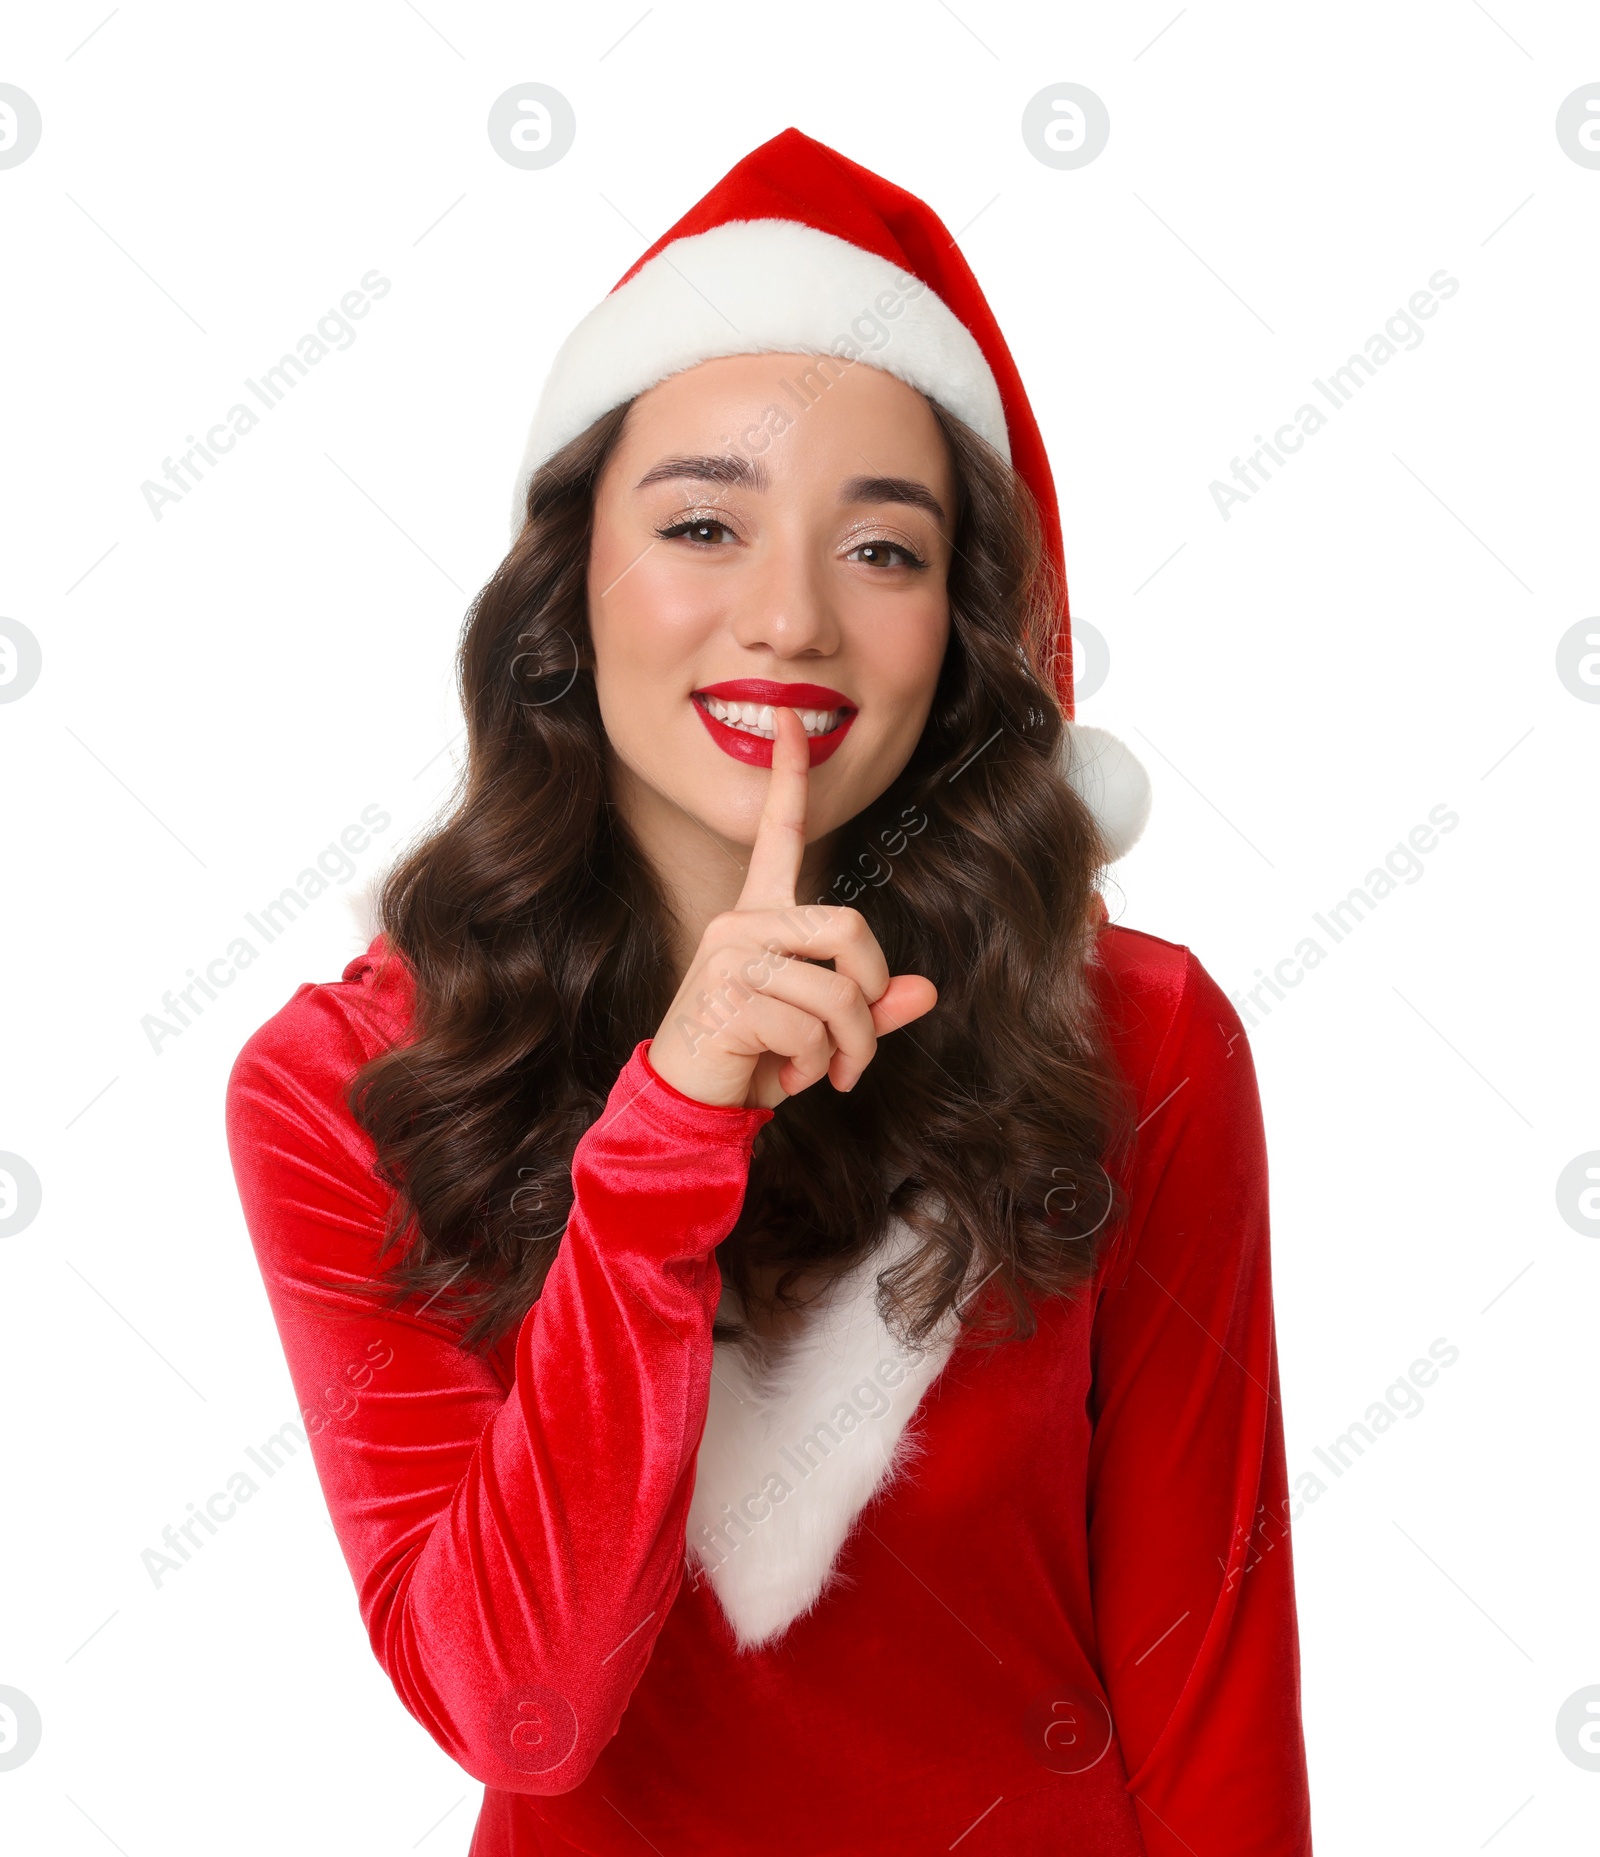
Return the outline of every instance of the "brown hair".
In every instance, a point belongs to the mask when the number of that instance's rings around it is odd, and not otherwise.
[[[1081,1287],[1122,1209],[1114,1162],[1131,1137],[1129,1097],[1109,1055],[1086,965],[1095,933],[1094,877],[1105,856],[1091,817],[1055,764],[1062,724],[1049,667],[1062,591],[1050,579],[1032,496],[997,451],[935,404],[961,490],[948,592],[952,631],[929,719],[912,759],[888,790],[842,829],[828,900],[861,910],[895,971],[926,974],[940,991],[934,1011],[888,1038],[848,1098],[823,1081],[785,1103],[757,1137],[742,1216],[717,1255],[725,1277],[748,1290],[752,1265],[782,1266],[781,1298],[803,1274],[825,1280],[871,1252],[899,1213],[921,1244],[879,1280],[880,1307],[906,1340],[922,1338],[954,1307],[968,1340],[1031,1334],[1034,1299]],[[675,992],[666,901],[642,852],[608,799],[606,738],[591,676],[586,587],[594,486],[629,413],[625,404],[605,415],[534,474],[521,535],[469,610],[458,656],[468,758],[452,811],[389,874],[378,901],[381,929],[416,981],[410,1039],[376,1057],[351,1081],[349,1106],[376,1144],[378,1174],[396,1193],[372,1291],[395,1305],[421,1293],[464,1319],[463,1347],[488,1350],[537,1299],[571,1207],[570,1159],[635,1045],[655,1032]]]

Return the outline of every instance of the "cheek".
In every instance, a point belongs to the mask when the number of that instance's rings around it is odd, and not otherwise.
[[[704,588],[691,588],[670,561],[656,561],[654,549],[616,565],[597,556],[590,574],[589,614],[598,688],[653,690],[665,694],[663,683],[670,684],[673,697],[695,654],[716,623],[716,611]]]
[[[874,610],[860,614],[861,622],[854,630],[863,671],[872,688],[863,688],[863,697],[876,695],[885,715],[893,715],[900,723],[894,734],[920,734],[943,663],[949,635],[948,604],[942,587],[887,603],[874,603]]]

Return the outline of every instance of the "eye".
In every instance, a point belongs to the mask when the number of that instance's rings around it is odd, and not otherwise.
[[[926,566],[925,561],[908,546],[883,539],[877,539],[859,544],[847,554],[847,559],[860,560],[867,566],[885,568],[904,567],[920,569]]]
[[[714,519],[702,518],[687,520],[658,529],[654,532],[662,539],[688,538],[696,547],[713,547],[727,545],[718,539],[719,534],[735,540],[733,532],[726,524]]]

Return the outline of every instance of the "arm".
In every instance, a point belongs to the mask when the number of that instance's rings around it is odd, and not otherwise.
[[[371,1175],[371,1145],[342,1104],[343,1085],[367,1054],[352,1034],[339,988],[308,988],[246,1045],[229,1080],[228,1136],[242,1204],[309,1435],[313,1457],[374,1651],[408,1710],[471,1776],[497,1789],[554,1795],[576,1787],[615,1731],[684,1574],[684,1528],[707,1401],[719,1275],[712,1253],[739,1215],[753,1137],[772,1112],[694,1103],[658,1079],[638,1047],[573,1157],[574,1209],[542,1294],[519,1327],[510,1395],[490,1363],[457,1349],[449,1325],[418,1310],[390,1315],[310,1280],[366,1278],[388,1208],[389,1191]]]
[[[1094,1438],[1089,1467],[1091,1577],[1101,1666],[1147,1850],[1154,1857],[1223,1849],[1238,1857],[1307,1857],[1310,1842],[1285,1465],[1270,1285],[1267,1164],[1255,1072],[1236,1012],[1191,955],[1182,993],[1144,1092],[1129,1223],[1109,1262],[1095,1322]]]

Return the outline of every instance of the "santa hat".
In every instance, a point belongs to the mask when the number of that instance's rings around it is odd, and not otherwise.
[[[1112,858],[1121,856],[1142,832],[1151,805],[1148,776],[1132,752],[1105,731],[1074,723],[1071,649],[1059,513],[1046,451],[1013,358],[977,281],[947,228],[923,201],[791,127],[748,154],[641,256],[603,300],[582,319],[557,353],[531,424],[513,499],[512,538],[522,530],[529,482],[536,468],[606,412],[668,377],[712,358],[749,353],[799,353],[848,357],[888,371],[966,422],[1006,458],[1033,493],[1062,594],[1054,666],[1062,712],[1064,771],[1094,813]]]

